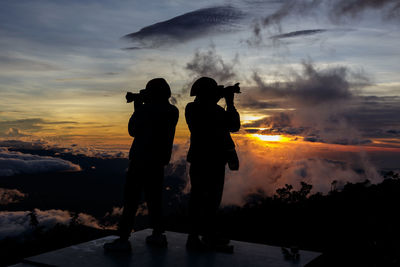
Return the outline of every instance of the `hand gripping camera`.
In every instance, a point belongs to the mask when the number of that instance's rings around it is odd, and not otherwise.
[[[223,87],[225,86],[219,85],[217,91],[219,97],[222,98],[228,95],[236,93],[239,94],[240,92],[241,94],[239,84],[241,83],[236,83],[235,85],[231,86]]]
[[[146,89],[142,89],[137,93],[127,92],[126,97],[127,103],[130,103],[134,101],[140,102],[144,103],[148,97],[148,93]]]

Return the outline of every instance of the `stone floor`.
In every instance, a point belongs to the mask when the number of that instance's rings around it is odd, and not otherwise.
[[[285,259],[280,247],[269,246],[265,245],[235,241],[230,241],[234,246],[234,253],[230,254],[209,252],[205,253],[193,252],[186,251],[185,244],[187,235],[182,233],[168,232],[166,233],[169,245],[168,249],[164,249],[151,247],[145,244],[145,237],[152,232],[148,229],[142,231],[136,232],[131,236],[132,249],[132,253],[107,253],[103,251],[103,244],[116,238],[115,236],[109,236],[99,239],[53,251],[25,259],[20,263],[14,266],[18,267],[33,266],[92,266],[100,267],[107,266],[161,266],[165,267],[172,266],[183,267],[188,266],[192,267],[201,266],[214,267],[267,266],[271,267],[302,266],[321,254],[320,253],[307,251],[300,251],[300,257],[297,261]]]

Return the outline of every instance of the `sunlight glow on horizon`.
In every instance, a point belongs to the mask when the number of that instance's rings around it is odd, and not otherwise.
[[[255,134],[251,134],[251,136],[256,138],[262,141],[271,142],[282,142],[289,141],[290,139],[290,138],[280,135],[273,135]]]

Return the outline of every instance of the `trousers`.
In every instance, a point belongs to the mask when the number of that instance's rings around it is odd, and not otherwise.
[[[191,234],[200,235],[198,234],[212,236],[216,234],[217,218],[217,212],[221,202],[222,198],[225,174],[225,163],[207,163],[207,165],[197,162],[191,162],[189,173],[190,175],[191,187],[189,203],[189,218],[191,227],[190,232]]]
[[[163,165],[156,165],[132,163],[129,167],[126,176],[126,180],[124,188],[123,209],[122,217],[121,218],[118,229],[119,235],[122,239],[128,239],[132,231],[138,206],[142,198],[142,194],[144,194],[148,209],[150,222],[150,226],[154,231],[156,233],[164,233],[164,227],[162,219],[162,197],[163,189],[164,167]]]

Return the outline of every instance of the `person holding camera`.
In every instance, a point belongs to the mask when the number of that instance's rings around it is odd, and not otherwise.
[[[190,95],[195,97],[194,101],[187,104],[185,111],[186,120],[191,134],[190,139],[190,146],[187,157],[190,167],[189,171],[191,186],[189,205],[189,215],[191,226],[186,245],[187,249],[198,250],[219,250],[229,252],[233,252],[233,246],[229,246],[229,240],[218,237],[216,230],[216,217],[219,206],[221,202],[224,184],[226,163],[228,163],[230,170],[237,170],[239,167],[239,162],[235,149],[235,145],[229,133],[240,130],[240,117],[234,105],[234,93],[240,93],[240,89],[238,85],[226,87],[218,86],[214,79],[207,77],[203,77],[195,81],[191,89]],[[217,104],[221,98],[225,98],[226,106],[226,110]],[[198,237],[202,234],[202,240]]]
[[[162,195],[163,189],[164,167],[169,163],[171,155],[175,130],[179,115],[178,109],[173,105],[169,103],[171,92],[169,85],[163,78],[157,78],[149,81],[145,89],[141,90],[139,94],[127,93],[126,98],[128,103],[134,101],[134,112],[129,120],[128,129],[129,133],[134,139],[129,154],[129,163],[124,190],[123,211],[118,230],[119,238],[110,243],[104,244],[104,249],[108,251],[128,251],[131,249],[129,239],[134,223],[135,216],[141,199],[142,191],[144,193],[149,213],[150,224],[153,229],[153,234],[147,237],[146,242],[149,244],[165,247],[167,246],[167,242],[162,221]]]

